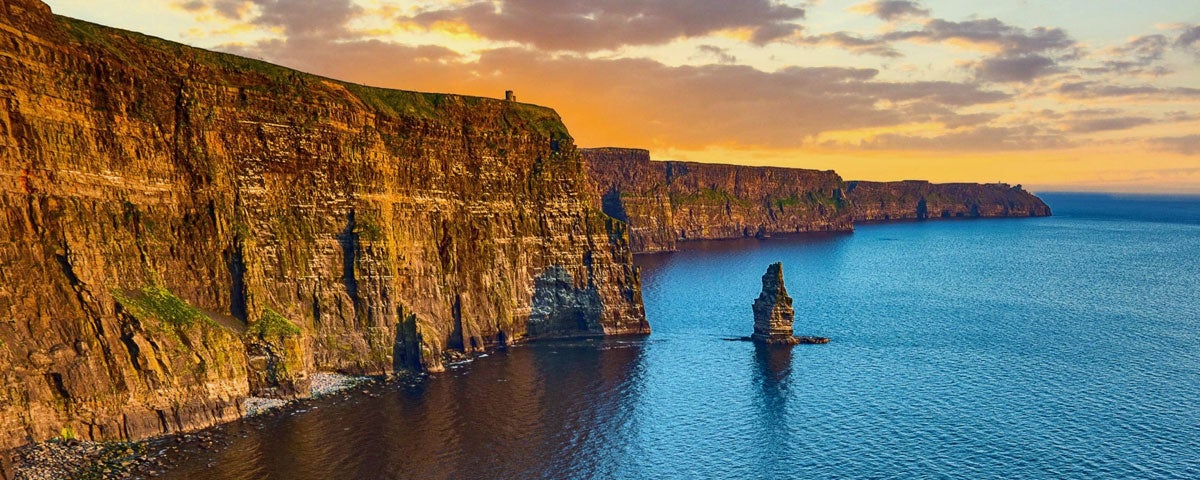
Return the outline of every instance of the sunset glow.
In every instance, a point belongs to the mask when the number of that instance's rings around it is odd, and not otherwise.
[[[580,146],[648,147],[655,158],[838,170],[846,179],[1009,182],[1033,189],[1200,193],[1200,0],[1138,2],[1065,0],[1050,4],[1010,0],[987,3],[938,0],[684,2],[553,1],[549,0],[456,1],[342,0],[289,2],[280,0],[50,0],[56,13],[221,51],[233,52],[340,79],[391,88],[501,97],[506,89],[516,90],[520,100],[556,108]]]

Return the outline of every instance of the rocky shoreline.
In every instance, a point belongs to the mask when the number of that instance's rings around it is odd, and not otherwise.
[[[219,425],[199,432],[166,435],[135,442],[96,442],[71,439],[58,439],[25,445],[11,452],[10,472],[0,468],[0,479],[10,480],[109,479],[136,479],[156,477],[168,468],[171,454],[184,450],[207,450],[219,447],[227,438]],[[424,376],[420,374],[401,374],[382,381],[380,377],[365,377],[322,372],[310,375],[311,387],[308,397],[289,400],[271,398],[249,397],[242,402],[243,419],[274,414],[281,415],[304,409],[307,402],[340,393],[347,393],[351,389],[367,383],[380,383]]]

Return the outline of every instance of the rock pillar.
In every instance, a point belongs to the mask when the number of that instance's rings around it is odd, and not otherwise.
[[[762,279],[763,287],[759,297],[755,301],[753,305],[754,317],[754,332],[752,336],[753,340],[766,343],[796,343],[793,334],[794,311],[792,305],[792,298],[788,296],[785,288],[781,263],[776,263],[769,266]]]

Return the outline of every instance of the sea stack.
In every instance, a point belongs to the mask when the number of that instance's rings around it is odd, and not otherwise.
[[[759,297],[755,301],[753,305],[755,323],[752,337],[754,341],[770,344],[794,344],[798,343],[793,334],[794,311],[792,305],[792,298],[788,296],[784,283],[782,268],[782,263],[776,263],[769,266],[762,278],[763,287]]]
[[[753,304],[755,322],[752,340],[759,343],[770,345],[820,344],[828,343],[829,339],[824,337],[796,337],[793,333],[794,310],[792,306],[792,298],[787,294],[784,282],[781,262],[769,266],[762,278],[763,287],[760,295]]]

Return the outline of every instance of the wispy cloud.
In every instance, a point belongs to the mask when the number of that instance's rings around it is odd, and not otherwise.
[[[923,7],[917,2],[905,0],[876,0],[852,6],[850,11],[876,16],[887,21],[893,21],[905,18],[921,18],[929,16],[930,10]]]
[[[725,0],[696,0],[684,2],[663,0],[636,2],[625,0],[502,0],[470,2],[398,17],[399,22],[429,29],[439,22],[456,22],[489,39],[519,42],[539,49],[584,52],[617,48],[629,45],[651,45],[665,43],[678,38],[702,36],[726,29],[747,29],[752,32],[750,38],[754,43],[765,44],[790,36],[801,28],[798,22],[806,16],[803,9],[780,4],[767,0],[749,0],[733,2]]]
[[[904,56],[886,40],[878,37],[872,38],[860,36],[845,32],[835,32],[833,33],[799,37],[795,41],[800,44],[817,45],[826,45],[835,46],[855,53],[894,58]]]
[[[1186,136],[1166,137],[1151,139],[1150,143],[1161,150],[1169,151],[1186,155],[1196,155],[1200,154],[1200,135],[1190,135]]]

